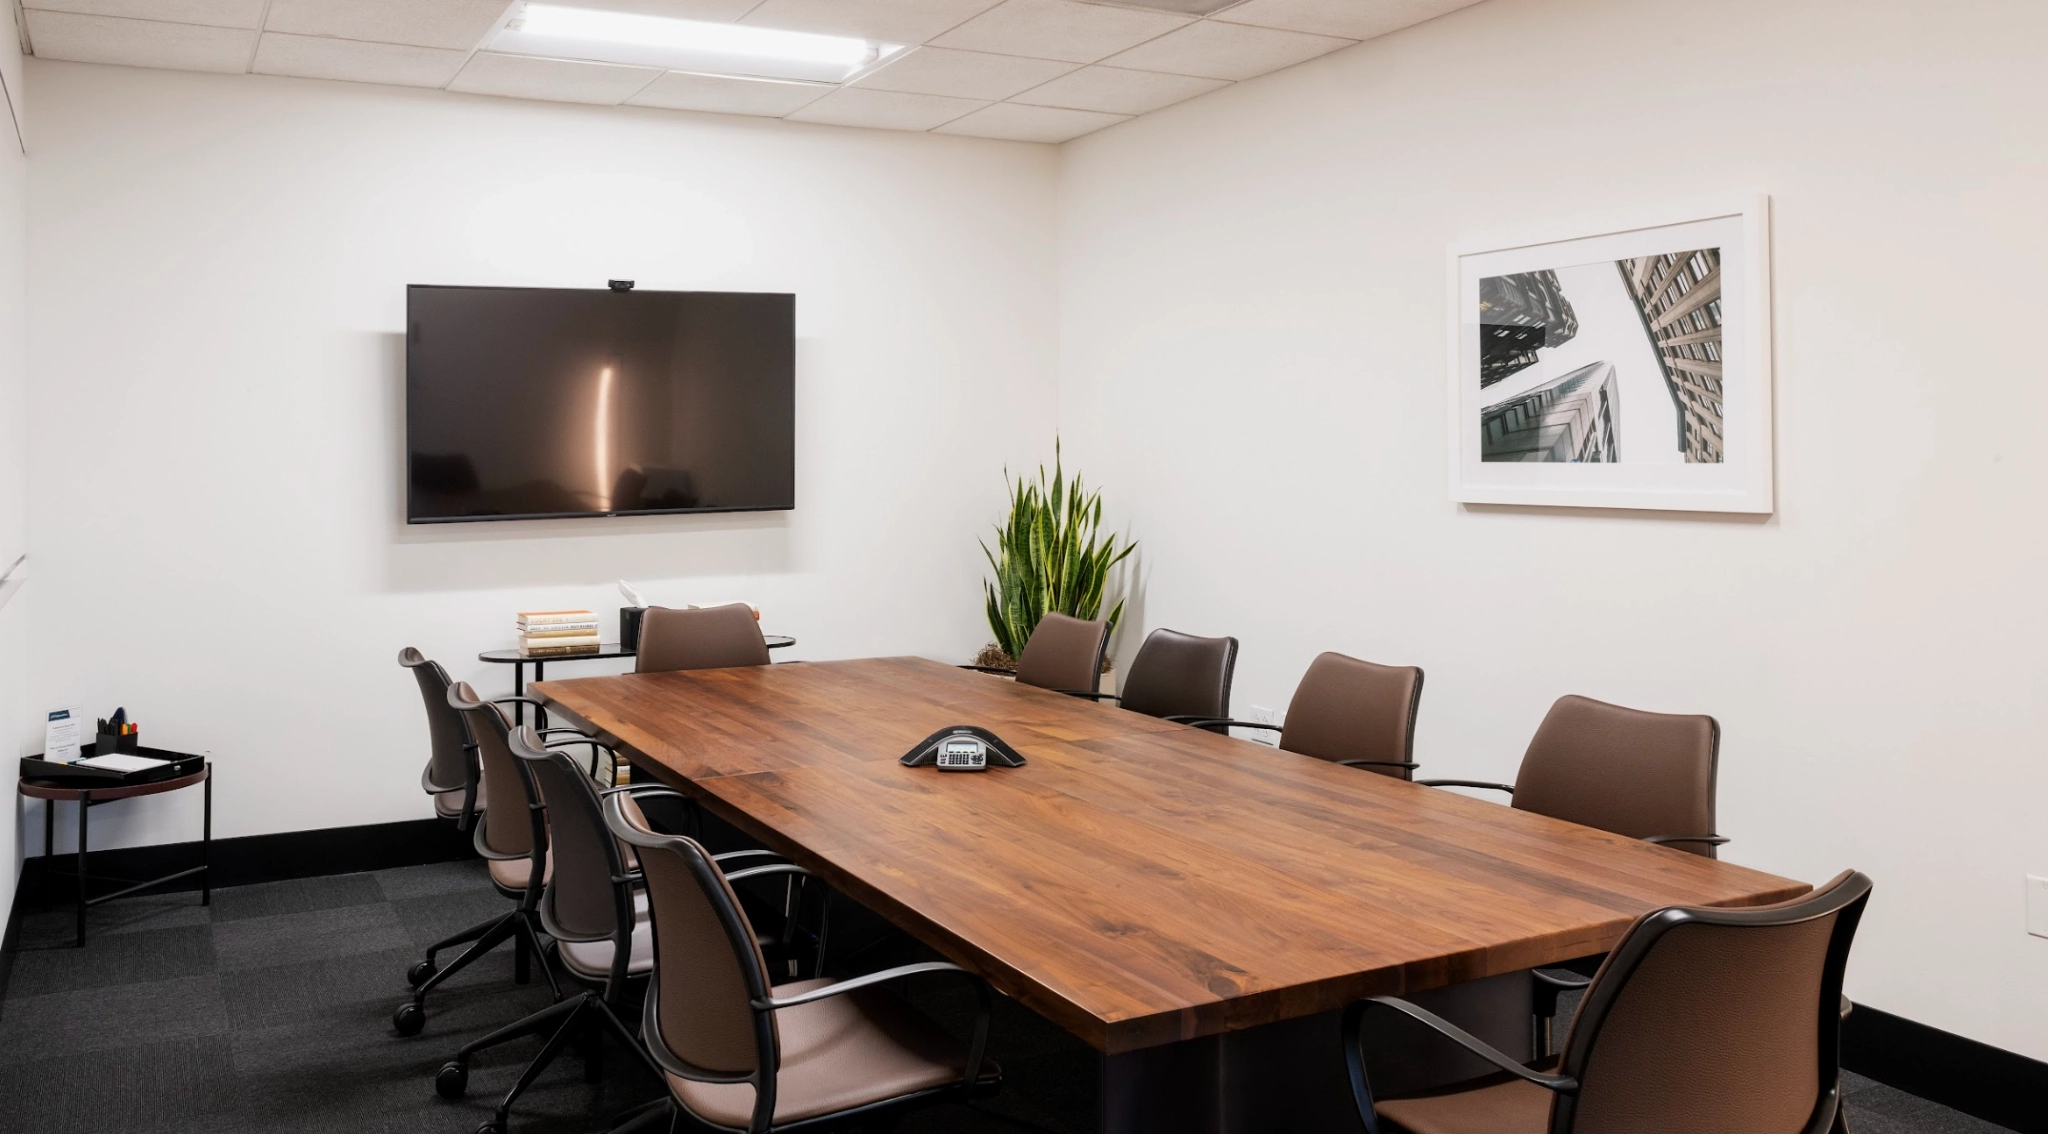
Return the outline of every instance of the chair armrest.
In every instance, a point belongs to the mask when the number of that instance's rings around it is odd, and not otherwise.
[[[1586,988],[1590,985],[1592,978],[1565,970],[1547,970],[1540,968],[1530,970],[1532,977],[1538,982],[1560,990],[1573,990]]]
[[[784,857],[775,852],[763,849],[750,849],[717,854],[712,856],[713,862],[722,863],[743,857],[763,857],[780,858]]]
[[[1460,787],[1502,791],[1511,795],[1515,792],[1512,785],[1489,782],[1454,779],[1442,779],[1440,780],[1418,780],[1413,782],[1430,787]]]
[[[1118,702],[1122,699],[1116,694],[1075,690],[1058,690],[1062,694],[1079,698],[1101,701],[1105,700]]]
[[[1395,997],[1375,997],[1353,1004],[1344,1017],[1344,1040],[1347,1057],[1358,1051],[1361,1024],[1365,1011],[1373,1007],[1389,1008],[1407,1015],[1500,1069],[1538,1086],[1560,1093],[1575,1093],[1579,1088],[1578,1082],[1569,1076],[1538,1072],[1424,1008]]]
[[[580,740],[596,740],[593,735],[571,727],[563,726],[559,727],[543,728],[534,730],[540,735],[544,737],[556,734],[567,733],[572,734]]]
[[[1640,841],[1661,845],[1668,845],[1674,843],[1703,843],[1714,846],[1727,844],[1730,840],[1726,837],[1714,835],[1694,836],[1672,836],[1658,835],[1643,837]]]
[[[1391,761],[1351,759],[1347,760],[1334,761],[1337,765],[1351,767],[1388,767],[1410,769],[1414,769],[1420,766],[1418,762],[1410,761]]]
[[[957,972],[972,978],[973,974],[957,965],[947,962],[924,962],[900,966],[841,981],[788,996],[753,1001],[752,1006],[758,1010],[770,1010],[790,1007],[856,991],[910,976],[936,972]]]
[[[689,800],[687,796],[658,782],[621,785],[599,789],[600,796],[624,793],[637,795],[644,794],[649,796],[658,795],[666,795]]]
[[[776,863],[767,865],[747,868],[725,874],[727,881],[736,882],[752,877],[779,874],[811,876],[811,872],[797,865],[788,863]]]
[[[758,1011],[767,1011],[811,1002],[856,991],[910,976],[928,973],[952,972],[967,978],[978,996],[977,1012],[962,1078],[963,1085],[971,1089],[981,1082],[991,1013],[991,995],[986,981],[957,965],[946,962],[927,962],[906,965],[849,979],[786,997],[751,1001],[751,1006]]]
[[[1245,721],[1226,718],[1211,718],[1207,717],[1197,718],[1170,717],[1165,719],[1173,720],[1203,728],[1217,726],[1236,727],[1280,731],[1283,727],[1278,724]]]

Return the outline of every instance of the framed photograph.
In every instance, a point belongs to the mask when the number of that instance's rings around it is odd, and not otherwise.
[[[1767,197],[1755,196],[1568,228],[1460,242],[1450,249],[1451,320],[1450,419],[1453,500],[1475,503],[1762,513],[1773,511],[1771,351]]]

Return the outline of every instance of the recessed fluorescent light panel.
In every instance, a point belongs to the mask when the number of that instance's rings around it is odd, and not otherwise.
[[[734,24],[694,21],[601,10],[526,3],[491,41],[489,50],[523,55],[605,62],[711,74],[840,83],[903,50],[903,46],[857,38],[796,32]]]

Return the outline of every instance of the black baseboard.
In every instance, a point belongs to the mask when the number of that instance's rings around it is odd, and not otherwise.
[[[210,882],[216,888],[460,860],[474,856],[471,835],[442,820],[418,820],[218,839],[210,847]],[[89,873],[106,879],[155,877],[198,864],[200,843],[185,843],[91,851]],[[17,947],[21,921],[31,894],[40,883],[41,855],[26,860],[0,942],[0,1000],[4,998]],[[197,877],[180,880],[151,893],[198,890]],[[70,854],[57,855],[57,869],[70,870]],[[69,892],[57,900],[69,904]]]
[[[2022,1134],[2048,1134],[2048,1064],[1859,1004],[1844,1024],[1842,1061],[1844,1069]]]

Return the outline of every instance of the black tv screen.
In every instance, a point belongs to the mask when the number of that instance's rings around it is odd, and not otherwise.
[[[794,297],[789,294],[416,286],[408,287],[407,382],[408,523],[584,516],[791,509],[794,505]]]

